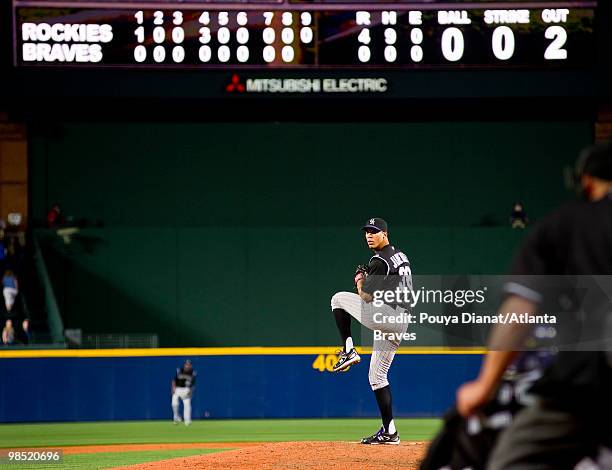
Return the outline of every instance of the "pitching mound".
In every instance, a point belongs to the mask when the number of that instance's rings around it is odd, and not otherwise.
[[[423,457],[428,443],[424,442],[406,442],[397,446],[387,445],[369,446],[346,442],[280,442],[246,446],[239,449],[212,454],[154,462],[130,466],[130,469],[148,470],[175,469],[237,469],[241,470],[264,469],[281,469],[312,470],[316,469],[345,470],[351,468],[363,470],[398,469],[415,470]]]

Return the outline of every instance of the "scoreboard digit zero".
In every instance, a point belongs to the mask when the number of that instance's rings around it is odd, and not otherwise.
[[[594,22],[597,4],[592,1],[556,2],[428,1],[414,2],[340,2],[336,0],[309,1],[305,0],[204,2],[188,2],[91,1],[13,0],[14,40],[14,66],[111,67],[151,68],[163,67],[182,68],[375,69],[450,68],[584,68],[594,64]]]

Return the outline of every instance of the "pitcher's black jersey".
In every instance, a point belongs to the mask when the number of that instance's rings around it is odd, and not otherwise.
[[[405,254],[399,249],[390,244],[385,246],[382,250],[376,251],[374,256],[370,260],[368,266],[369,268],[367,277],[363,287],[363,291],[371,295],[376,291],[392,291],[396,292],[398,288],[403,292],[412,290],[412,274],[409,260]],[[399,306],[408,307],[401,302],[389,302],[388,304],[394,307]]]

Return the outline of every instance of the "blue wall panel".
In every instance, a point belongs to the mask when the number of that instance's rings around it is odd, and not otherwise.
[[[175,368],[183,363],[181,357],[114,357],[110,358],[31,358],[3,359],[0,363],[0,422],[16,422],[171,419],[170,384]],[[367,378],[369,355],[363,363],[342,374],[322,373],[312,368],[315,355],[254,355],[250,356],[197,356],[191,358],[198,373],[197,388],[193,399],[194,418],[280,418],[303,417],[373,417],[378,415],[374,398],[370,390]],[[438,416],[452,404],[457,385],[476,376],[481,360],[481,355],[397,355],[391,371],[390,380],[394,395],[394,407],[398,416]]]

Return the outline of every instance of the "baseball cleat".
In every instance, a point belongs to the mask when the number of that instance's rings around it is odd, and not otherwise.
[[[384,431],[384,427],[381,427],[377,433],[373,435],[368,437],[364,437],[361,441],[362,444],[381,445],[400,445],[400,440],[399,436],[397,432],[391,434]]]
[[[354,348],[347,353],[340,351],[338,355],[338,360],[333,367],[333,372],[346,371],[352,365],[360,362],[360,357]]]

